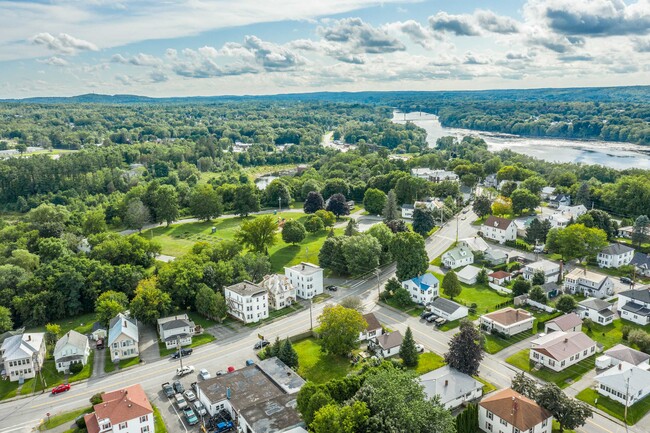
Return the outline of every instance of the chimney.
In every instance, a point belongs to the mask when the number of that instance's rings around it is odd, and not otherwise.
[[[304,272],[305,268],[305,266],[303,263],[302,265],[302,269]]]
[[[27,339],[27,341],[31,341],[31,336],[32,335],[28,334]]]
[[[124,327],[127,328],[127,322],[128,321],[124,320]]]
[[[618,365],[618,369],[621,370],[622,370],[622,363],[619,363]]]
[[[568,338],[565,338],[564,341],[564,343],[568,343]]]
[[[447,387],[448,385],[448,380],[445,380],[445,382],[444,386]]]
[[[230,400],[231,394],[231,388],[229,387],[227,387],[226,392],[226,397],[229,401]]]

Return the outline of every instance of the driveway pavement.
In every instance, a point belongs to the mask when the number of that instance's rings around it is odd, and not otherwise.
[[[105,351],[109,349],[98,350],[94,349],[93,367],[93,371],[91,377],[96,378],[103,376],[105,374],[104,369],[106,356]]]
[[[140,341],[139,343],[140,359],[145,362],[152,362],[160,359],[160,355],[158,347],[158,337],[155,328],[150,325],[140,325]]]

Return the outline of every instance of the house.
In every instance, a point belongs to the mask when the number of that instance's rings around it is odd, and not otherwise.
[[[646,277],[650,277],[650,256],[647,254],[639,252],[635,252],[631,261],[630,265],[634,265],[637,275],[645,276]]]
[[[46,347],[44,337],[45,333],[20,333],[22,334],[12,335],[5,338],[0,347],[0,357],[2,361],[5,376],[12,382],[35,377],[36,371],[41,369],[46,353]]]
[[[285,267],[285,274],[289,279],[296,291],[296,296],[306,299],[311,299],[315,296],[319,295],[323,293],[323,269],[313,264],[305,262],[301,262],[300,264],[289,267]]]
[[[111,352],[111,360],[114,362],[124,359],[136,357],[139,355],[139,343],[138,324],[136,319],[132,319],[121,313],[120,313],[110,321],[108,337],[108,346]]]
[[[466,284],[471,285],[476,284],[478,277],[478,275],[481,271],[483,269],[472,265],[469,265],[457,272],[457,276],[459,281]],[[491,273],[491,270],[486,270],[487,273]]]
[[[485,433],[524,433],[528,432],[541,433],[552,433],[553,418],[552,414],[532,400],[508,388],[495,392],[483,398],[479,405],[479,428]]]
[[[597,259],[598,266],[602,268],[618,268],[618,267],[630,264],[634,256],[634,249],[625,245],[617,243],[613,243],[608,246],[599,252]]]
[[[566,194],[556,194],[554,195],[548,195],[548,207],[553,208],[558,208],[561,206],[571,206],[571,196]]]
[[[508,255],[503,251],[491,248],[484,253],[484,260],[492,266],[496,266],[504,264],[508,261]]]
[[[620,227],[617,231],[618,238],[619,237],[630,239],[631,238],[634,231],[634,227],[632,226],[623,226],[625,227]]]
[[[435,212],[434,216],[439,216],[441,211],[444,209],[444,202],[436,198],[429,198],[422,201],[414,201],[414,208],[418,208],[425,209]]]
[[[454,321],[468,316],[469,312],[468,308],[446,298],[438,297],[432,303],[429,307],[429,310],[436,315],[448,321]]]
[[[105,339],[107,336],[107,332],[104,326],[99,322],[94,322],[92,328],[91,332],[90,337],[93,341],[96,341],[100,339]]]
[[[493,272],[488,275],[488,279],[489,281],[498,285],[504,285],[511,281],[512,277],[512,274],[508,272],[502,270],[498,270],[500,271]]]
[[[422,275],[402,282],[402,286],[410,293],[412,300],[416,303],[425,305],[433,301],[437,297],[439,296],[439,282],[436,277],[429,273],[426,273]]]
[[[546,295],[549,299],[553,298],[557,296],[561,293],[561,288],[557,283],[553,282],[548,282],[550,283],[546,283],[541,286],[544,291]]]
[[[195,332],[195,323],[189,318],[187,314],[178,315],[162,318],[157,320],[158,333],[161,341],[165,343],[167,349],[191,345],[192,341],[192,337]]]
[[[296,290],[287,276],[279,274],[270,274],[263,277],[260,286],[267,291],[268,297],[269,307],[274,310],[278,310],[291,305],[296,301]]]
[[[645,368],[639,367],[630,363],[623,361],[595,377],[594,379],[598,385],[597,390],[599,394],[610,398],[626,406],[631,406],[640,401],[650,394],[650,372]]]
[[[538,216],[528,216],[530,217],[518,218],[514,219],[513,221],[516,227],[516,232],[518,237],[522,237],[522,238],[526,237],[529,228],[533,220],[538,219]]]
[[[487,175],[483,181],[483,185],[489,188],[496,188],[498,184],[496,172],[491,174]]]
[[[479,321],[479,325],[482,330],[489,332],[497,332],[510,337],[532,329],[535,319],[533,315],[527,311],[522,309],[516,309],[508,307],[497,311],[480,316]]]
[[[196,397],[205,407],[210,416],[215,416],[224,410],[238,425],[238,431],[250,433],[295,432],[305,425],[296,409],[296,398],[305,381],[276,357],[272,357],[229,373],[198,382],[196,389]]]
[[[154,433],[154,422],[153,409],[145,393],[140,384],[135,384],[126,388],[101,394],[102,402],[93,406],[93,412],[84,415],[84,419],[88,433]]]
[[[610,277],[590,271],[585,268],[575,268],[565,276],[564,283],[565,290],[575,294],[583,294],[588,297],[595,297],[601,299],[614,294],[614,281]]]
[[[266,290],[259,286],[247,280],[224,288],[224,295],[229,314],[235,318],[245,323],[245,324],[258,322],[269,317],[268,300],[268,294]]]
[[[448,268],[455,269],[459,267],[468,265],[474,263],[474,256],[470,249],[463,245],[459,245],[449,250],[442,254],[441,261],[443,265]]]
[[[531,347],[529,356],[531,361],[546,367],[554,371],[561,371],[596,353],[596,342],[581,332],[570,332],[558,331],[543,336],[536,339],[531,342]]]
[[[88,338],[84,335],[74,330],[70,330],[61,338],[57,341],[54,350],[53,355],[57,371],[62,373],[69,371],[69,366],[74,363],[80,363],[84,366],[86,365],[90,351],[90,346]]]
[[[489,249],[489,245],[480,237],[477,236],[473,237],[461,239],[458,243],[459,246],[465,246],[470,249],[474,253],[478,252],[485,253]]]
[[[447,180],[454,181],[458,181],[459,178],[457,174],[453,172],[444,170],[437,170],[426,168],[412,168],[411,171],[411,175],[431,182],[438,183]]]
[[[552,262],[548,260],[543,259],[529,264],[524,267],[523,274],[524,279],[531,281],[533,280],[534,276],[538,271],[544,274],[544,283],[553,282],[557,283],[561,276],[561,265],[557,263]]]
[[[485,238],[504,244],[507,241],[515,241],[517,235],[516,230],[516,226],[513,221],[505,218],[497,217],[490,215],[485,221],[482,226],[481,230]]]
[[[554,213],[545,218],[550,222],[551,226],[551,228],[563,228],[567,227],[571,219],[564,216],[560,213]]]
[[[420,376],[418,380],[423,389],[427,399],[432,399],[437,396],[440,402],[446,409],[451,410],[455,409],[466,403],[481,398],[483,391],[483,384],[474,378],[447,365],[444,366]]]
[[[639,366],[645,369],[648,369],[650,362],[650,355],[622,344],[618,344],[604,352],[603,356],[599,358],[607,358],[607,367],[615,366],[622,362],[626,362],[636,366]]]
[[[392,332],[383,334],[376,337],[372,340],[369,340],[369,349],[374,351],[376,355],[385,358],[398,354],[403,341],[403,337],[399,331],[394,331]]]
[[[547,187],[543,187],[540,193],[541,199],[545,200],[549,198],[551,196],[555,195],[556,188],[551,186],[545,186]]]
[[[588,210],[585,206],[581,204],[581,205],[572,206],[568,206],[562,205],[558,206],[558,210],[566,217],[571,218],[575,220],[582,215],[586,214]]]
[[[642,325],[646,325],[650,323],[650,289],[646,287],[641,289],[624,291],[619,293],[617,309],[621,318]]]
[[[544,332],[549,333],[557,331],[568,332],[580,332],[582,327],[582,319],[577,314],[572,312],[555,318],[548,321],[545,324]]]
[[[369,313],[363,315],[364,320],[366,321],[367,325],[364,331],[360,332],[359,340],[362,341],[370,340],[378,336],[383,334],[383,328],[379,321],[373,313]]]
[[[414,205],[408,204],[402,204],[401,208],[402,218],[405,219],[412,219],[415,208]]]
[[[613,305],[601,299],[593,298],[589,298],[579,302],[576,312],[582,319],[590,318],[595,323],[606,325],[613,322],[614,314],[612,310]]]

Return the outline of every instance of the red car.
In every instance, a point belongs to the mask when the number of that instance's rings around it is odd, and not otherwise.
[[[69,390],[70,390],[71,387],[70,384],[63,384],[57,386],[52,389],[52,394],[56,394],[65,392]]]
[[[231,366],[230,365],[227,369],[228,373],[231,373],[235,371],[235,367]]]

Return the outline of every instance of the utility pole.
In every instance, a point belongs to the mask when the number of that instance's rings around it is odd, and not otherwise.
[[[630,379],[629,376],[626,380],[626,397],[624,415],[624,419],[626,426],[627,424],[627,416],[629,401],[629,381]]]
[[[380,284],[379,279],[380,271],[378,268],[374,270],[374,271],[377,281],[378,300],[379,302],[380,298]]]
[[[278,210],[280,213],[281,209],[281,197],[278,197],[279,208]]]
[[[309,309],[310,315],[310,330],[313,331],[313,320],[312,309],[313,301],[312,303],[312,298],[309,299],[310,305],[310,311]]]
[[[182,347],[180,343],[180,338],[177,336],[176,338],[178,351],[179,355],[180,365],[181,370],[183,368],[183,364],[182,359],[183,358],[182,351]]]
[[[459,214],[457,214],[456,217],[456,244],[458,243],[459,231]]]

